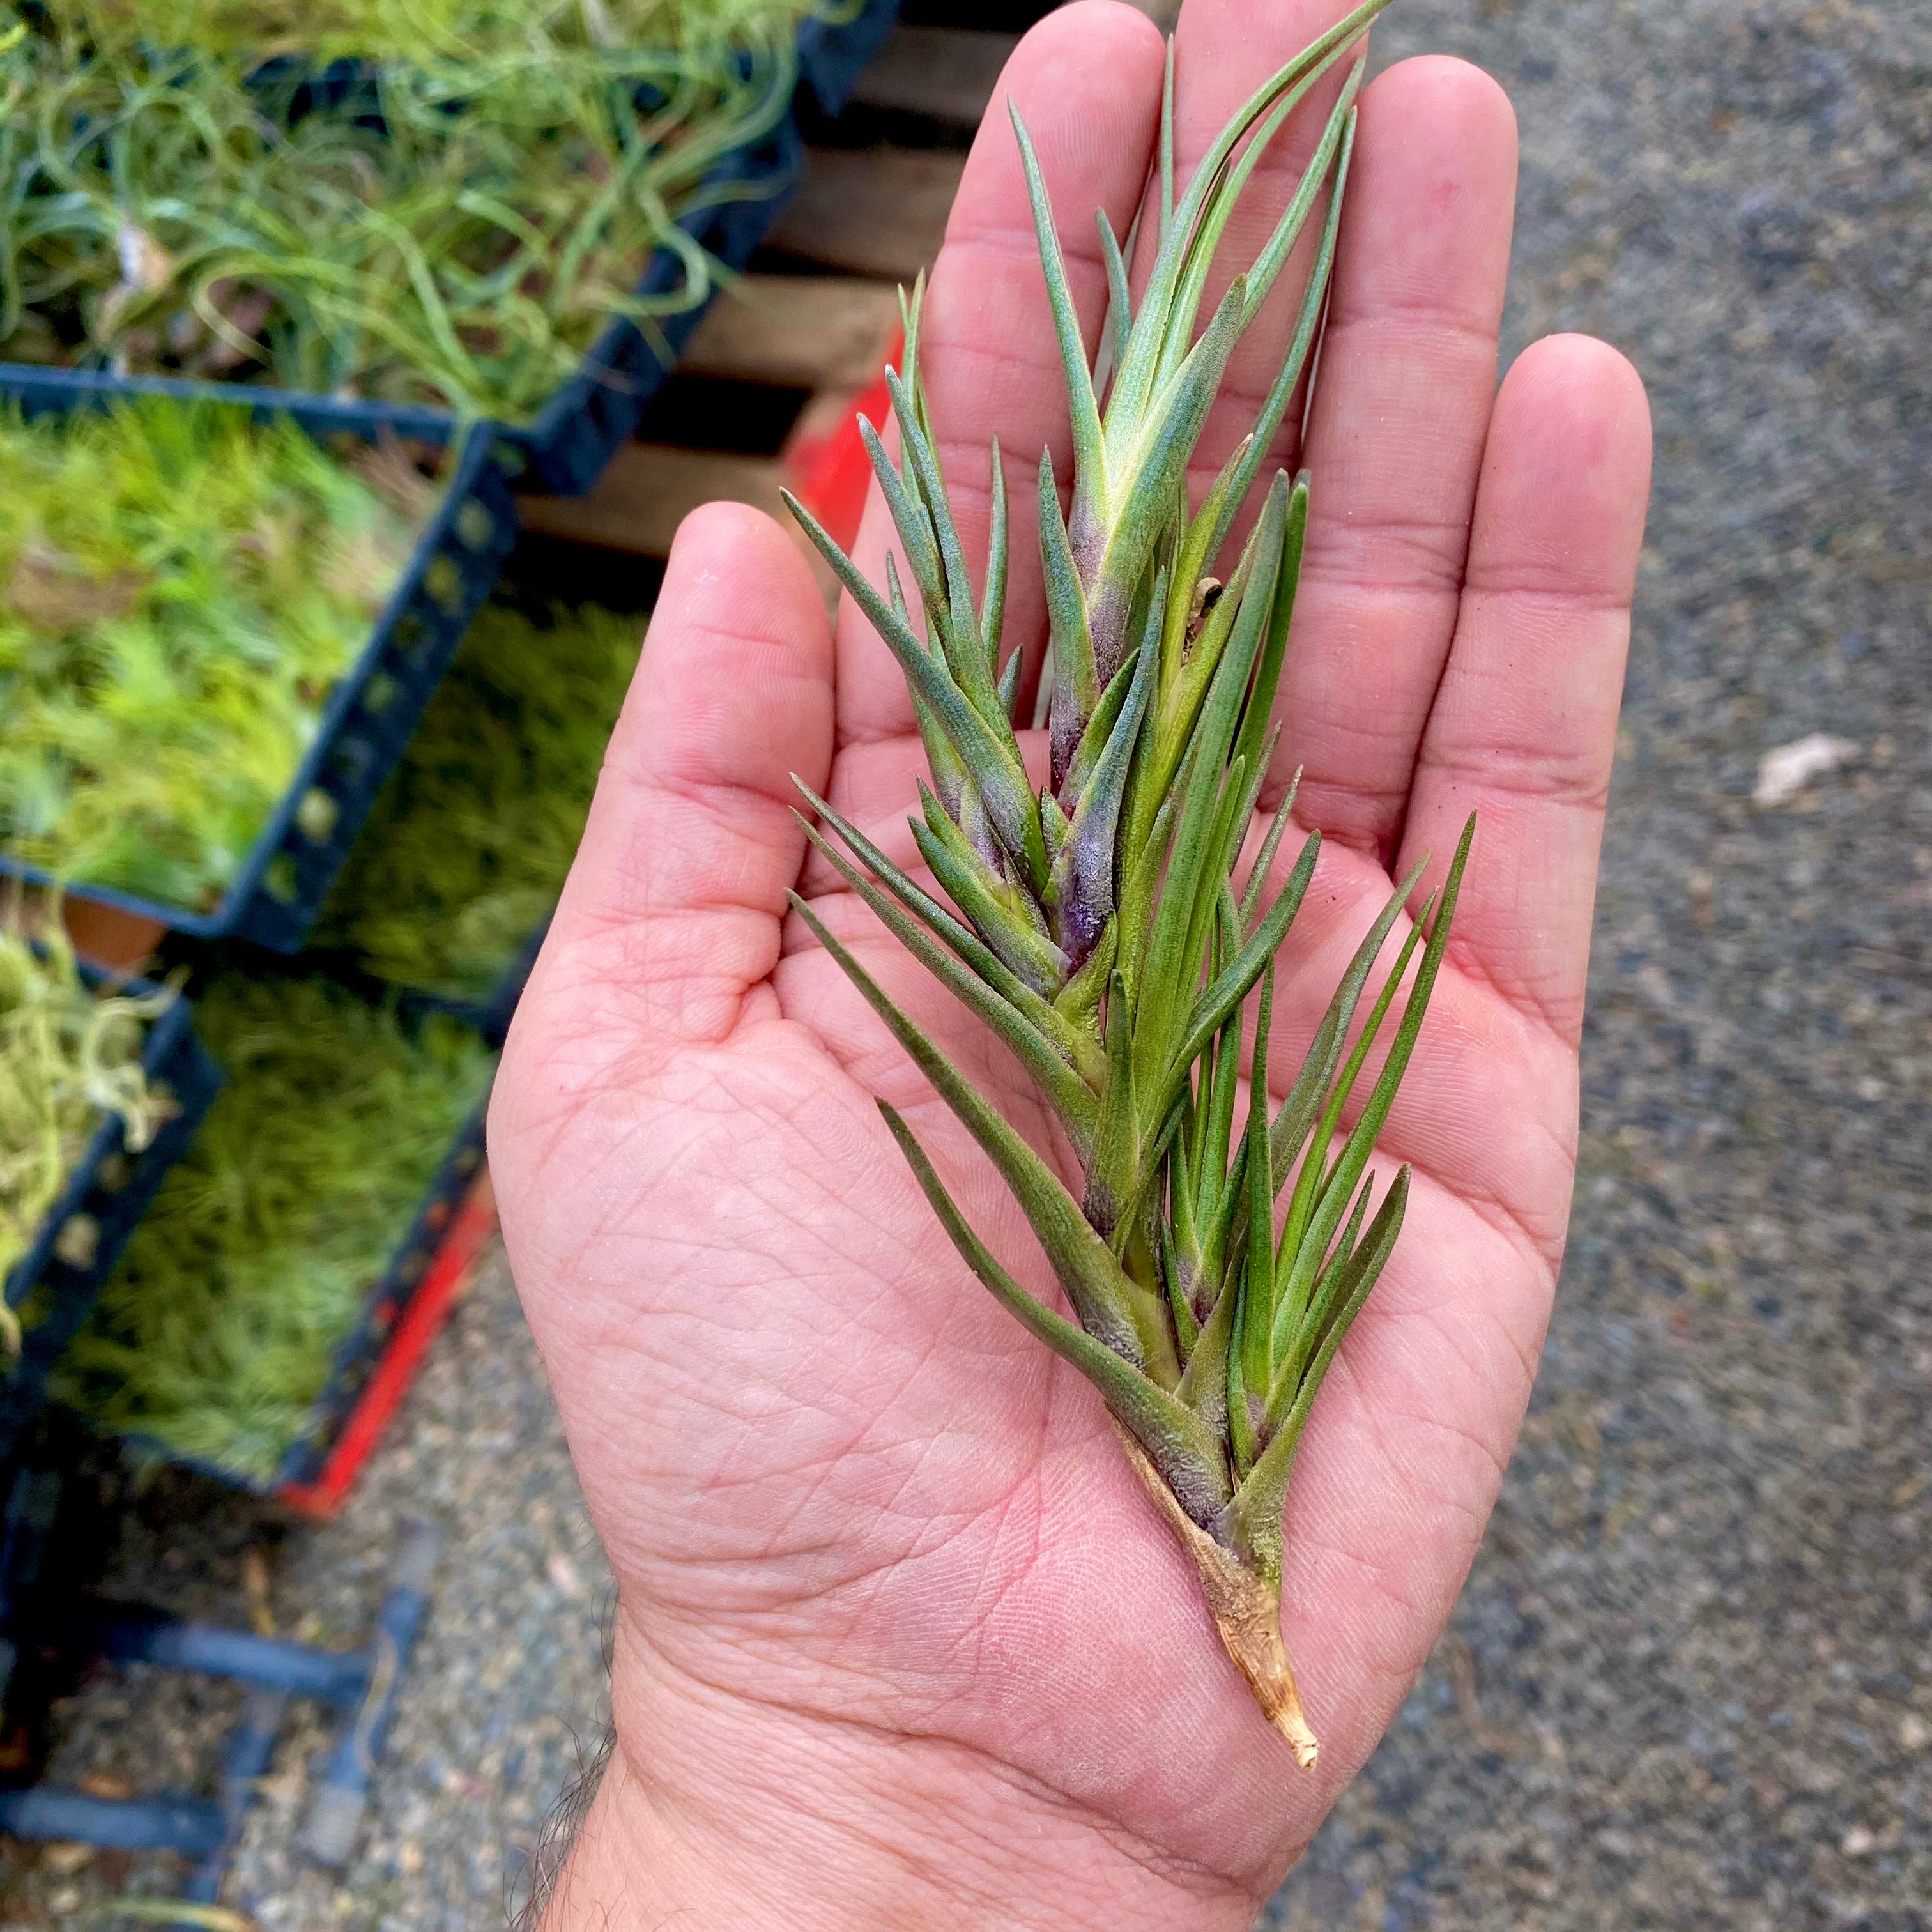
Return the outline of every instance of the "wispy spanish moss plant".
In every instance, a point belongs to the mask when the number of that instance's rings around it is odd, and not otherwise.
[[[0,850],[77,882],[132,889],[193,910],[218,902],[293,777],[334,686],[358,656],[434,502],[435,490],[395,449],[359,445],[360,455],[340,462],[289,423],[253,424],[242,410],[151,400],[27,423],[10,410],[0,417]]]
[[[346,58],[412,63],[516,57],[542,60],[582,51],[621,57],[640,46],[702,44],[705,36],[751,33],[775,22],[787,26],[811,9],[792,0],[42,0],[44,14],[83,33],[94,45],[118,50],[137,44],[185,48],[218,56],[256,58],[298,53],[325,62]]]
[[[612,316],[656,316],[694,304],[710,288],[711,266],[676,220],[721,192],[702,183],[722,156],[773,127],[790,99],[800,0],[611,0],[515,10],[502,0],[412,7],[343,0],[309,23],[279,6],[236,49],[252,9],[188,0],[137,12],[98,1],[51,10],[64,22],[0,47],[0,355],[23,360],[90,362],[444,406],[470,415],[521,422],[578,368]],[[261,53],[281,46],[372,53],[378,62],[344,100],[316,103],[262,78]],[[647,298],[633,292],[646,261],[661,243],[682,256],[676,286]],[[131,22],[94,44],[92,25]]]
[[[147,1145],[163,1115],[161,1102],[148,1089],[141,1064],[147,1025],[174,997],[171,992],[138,999],[110,987],[96,990],[84,982],[56,920],[38,944],[30,944],[9,917],[0,917],[0,1284],[39,1238],[46,1220],[104,1117],[117,1117],[123,1124],[125,1148],[136,1152]],[[0,1343],[10,1355],[19,1340],[12,1312],[0,1304]]]
[[[55,1390],[106,1432],[148,1438],[170,1453],[266,1481],[305,1429],[339,1345],[352,1328],[459,1129],[482,1103],[494,1058],[473,1032],[440,1016],[412,1030],[392,1007],[372,1006],[328,980],[221,976],[196,999],[196,1028],[229,1077],[190,1152],[170,1173],[104,1292],[92,1322],[63,1358]]]
[[[314,944],[354,951],[364,969],[389,982],[456,999],[480,1000],[490,995],[554,903],[577,850],[604,752],[638,659],[644,621],[592,607],[556,610],[546,625],[500,604],[479,617],[427,712],[405,760],[386,788],[324,912]]]

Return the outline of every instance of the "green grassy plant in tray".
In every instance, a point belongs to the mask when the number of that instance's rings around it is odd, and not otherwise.
[[[466,1004],[488,1002],[524,956],[530,938],[549,915],[577,850],[604,751],[638,660],[644,620],[590,607],[554,610],[543,624],[500,604],[477,620],[426,714],[407,756],[380,797],[319,925],[315,943],[352,952],[362,969],[387,982]]]
[[[288,388],[524,423],[572,375],[613,317],[662,316],[700,305],[712,286],[704,251],[676,224],[727,189],[708,179],[723,158],[771,130],[789,106],[800,0],[586,0],[518,8],[499,0],[251,6],[224,0],[174,0],[158,8],[98,0],[50,0],[40,26],[0,39],[0,358],[235,381],[259,376]],[[636,292],[643,267],[661,245],[683,258],[682,281],[647,295]],[[362,64],[338,89],[300,84],[333,59]]]
[[[38,944],[30,944],[10,922],[0,920],[0,1282],[5,1282],[36,1244],[46,1220],[106,1117],[118,1118],[129,1153],[145,1148],[164,1116],[164,1102],[148,1086],[142,1058],[148,1024],[175,996],[170,992],[133,998],[109,986],[98,988],[87,984],[56,923]],[[8,1360],[18,1352],[20,1328],[11,1308],[0,1302],[0,1348]]]
[[[192,1150],[172,1172],[62,1366],[56,1393],[102,1429],[254,1487],[268,1486],[312,1425],[314,1408],[455,1138],[479,1110],[494,1069],[494,1055],[474,1031],[446,1015],[418,1023],[322,978],[255,979],[224,973],[196,996],[197,1025],[229,1078]]]
[[[333,688],[359,658],[440,494],[396,445],[361,444],[340,460],[286,419],[256,422],[244,409],[146,399],[32,420],[0,410],[0,852],[73,883],[133,890],[193,913],[212,908],[236,878],[315,738]]]

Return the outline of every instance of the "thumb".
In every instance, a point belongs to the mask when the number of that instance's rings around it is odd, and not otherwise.
[[[626,1045],[662,1048],[722,1040],[737,1023],[747,993],[766,979],[778,961],[787,893],[799,876],[806,843],[794,818],[794,772],[818,790],[826,784],[832,744],[832,649],[827,613],[807,566],[790,538],[767,515],[740,506],[718,502],[692,513],[678,532],[636,676],[608,752],[585,833],[523,1009],[542,1031],[613,1028]]]

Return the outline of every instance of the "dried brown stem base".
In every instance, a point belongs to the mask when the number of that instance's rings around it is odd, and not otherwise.
[[[1136,1441],[1116,1424],[1129,1460],[1195,1565],[1206,1602],[1228,1653],[1247,1682],[1265,1718],[1288,1744],[1301,1769],[1311,1769],[1317,1761],[1318,1744],[1304,1712],[1280,1631],[1279,1590],[1245,1568],[1187,1516]]]

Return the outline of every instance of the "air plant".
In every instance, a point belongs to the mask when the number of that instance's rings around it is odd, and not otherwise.
[[[363,445],[340,460],[285,420],[256,424],[244,410],[146,398],[135,404],[31,421],[0,409],[0,852],[75,883],[126,888],[194,910],[218,903],[295,776],[336,684],[359,657],[440,494],[394,446]]]
[[[743,32],[766,22],[794,19],[802,10],[791,0],[40,0],[43,14],[82,32],[92,45],[120,50],[136,44],[191,49],[201,53],[260,58],[295,55],[324,62],[346,58],[419,63],[506,57],[544,58],[576,51],[615,55],[705,35]]]
[[[82,976],[57,919],[45,921],[45,932],[31,940],[20,928],[18,892],[0,922],[0,1281],[10,1292],[0,1304],[0,1346],[8,1358],[17,1352],[20,1335],[13,1306],[34,1285],[9,1277],[41,1234],[45,1222],[104,1118],[118,1119],[128,1152],[144,1149],[167,1114],[166,1098],[148,1088],[141,1064],[148,1026],[175,997],[171,990],[136,997],[111,984],[92,987]]]
[[[800,0],[622,0],[512,10],[500,1],[412,8],[343,4],[296,34],[286,9],[247,39],[244,8],[180,0],[163,20],[100,2],[52,7],[46,29],[0,37],[0,357],[242,381],[447,408],[469,416],[524,422],[580,367],[612,317],[654,321],[700,303],[712,287],[713,266],[680,220],[716,200],[771,192],[771,184],[718,178],[718,162],[773,128],[790,99]],[[305,83],[344,50],[368,56],[338,90]],[[679,257],[670,286],[638,293],[644,266],[660,247]],[[295,50],[265,64],[266,49]]]
[[[443,1016],[412,1026],[392,1003],[374,1006],[324,978],[256,980],[224,974],[196,995],[196,1028],[228,1076],[190,1150],[171,1172],[104,1291],[91,1322],[61,1360],[54,1392],[105,1432],[140,1437],[169,1454],[266,1482],[306,1429],[342,1343],[400,1244],[442,1160],[486,1094],[494,1058],[472,1030]]]
[[[1304,1767],[1317,1754],[1280,1632],[1284,1497],[1316,1392],[1396,1242],[1409,1186],[1406,1166],[1377,1190],[1373,1150],[1413,1052],[1444,950],[1470,842],[1466,830],[1442,884],[1408,918],[1424,868],[1401,881],[1358,949],[1285,1101],[1273,1108],[1267,1081],[1276,959],[1314,873],[1320,839],[1311,835],[1276,888],[1276,857],[1291,825],[1292,786],[1244,864],[1278,740],[1271,715],[1287,642],[1310,500],[1308,477],[1263,478],[1268,448],[1307,375],[1326,296],[1353,137],[1360,62],[1347,71],[1297,190],[1267,242],[1197,331],[1212,265],[1238,198],[1282,124],[1342,62],[1384,0],[1366,0],[1255,92],[1176,196],[1171,56],[1157,173],[1142,224],[1158,223],[1146,284],[1134,300],[1120,241],[1100,218],[1112,293],[1107,376],[1090,371],[1041,173],[1022,122],[1013,116],[1071,406],[1075,476],[1066,514],[1049,457],[1040,468],[1037,521],[1051,622],[1046,707],[1051,782],[1034,790],[1017,733],[1022,658],[1001,654],[1006,538],[1000,452],[992,452],[992,529],[982,591],[970,581],[919,369],[920,292],[908,301],[904,368],[889,378],[899,458],[862,425],[899,543],[882,595],[801,508],[794,511],[904,670],[932,773],[912,835],[949,908],[810,792],[812,842],[887,928],[1014,1052],[1048,1102],[1083,1177],[1078,1193],[963,1076],[800,898],[796,909],[982,1148],[1024,1210],[1076,1318],[1029,1294],[974,1232],[904,1120],[881,1102],[889,1127],[966,1264],[1024,1325],[1093,1382],[1118,1424],[1132,1465],[1188,1552],[1228,1652]],[[1186,470],[1234,350],[1310,230],[1316,238],[1292,344],[1253,427],[1198,502],[1189,502]],[[1261,501],[1244,542],[1234,536],[1258,489]]]
[[[488,1000],[551,910],[577,850],[606,747],[638,661],[643,622],[590,606],[554,609],[543,624],[500,604],[478,617],[426,712],[404,760],[382,792],[322,914],[312,943],[352,952],[364,970],[390,983],[457,1000]]]

